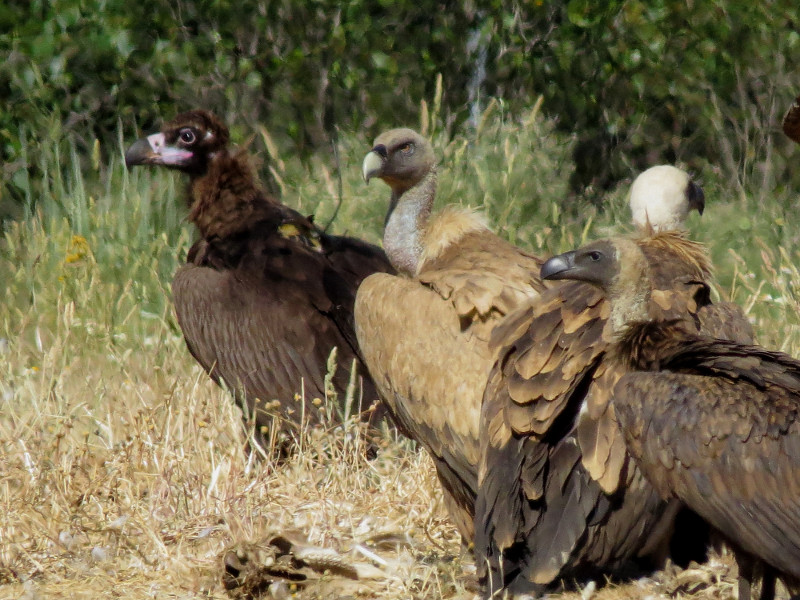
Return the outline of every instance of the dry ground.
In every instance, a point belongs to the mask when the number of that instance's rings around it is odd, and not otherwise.
[[[188,356],[179,337],[167,330],[137,351],[116,352],[112,343],[104,355],[84,355],[71,342],[71,331],[86,325],[66,308],[58,334],[42,343],[42,364],[20,366],[17,346],[3,342],[2,413],[0,420],[0,598],[227,598],[222,555],[233,548],[226,561],[237,564],[259,554],[263,567],[281,559],[263,542],[255,555],[247,542],[267,541],[277,535],[296,542],[294,571],[265,591],[269,598],[474,598],[472,559],[461,552],[458,536],[447,521],[429,459],[389,433],[377,459],[367,460],[362,435],[355,424],[305,432],[292,459],[283,464],[249,455],[241,442],[245,429],[226,393],[214,386]],[[735,598],[733,573],[727,556],[710,567],[597,591],[583,590],[583,597],[616,600],[651,597]],[[309,577],[307,587],[289,582],[294,577]],[[564,593],[563,599],[581,599],[581,593]]]

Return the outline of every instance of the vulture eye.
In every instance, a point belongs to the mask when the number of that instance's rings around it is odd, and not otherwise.
[[[179,137],[182,142],[186,144],[191,144],[195,142],[196,136],[193,130],[188,128],[183,128],[179,133]]]
[[[596,262],[602,259],[602,253],[601,253],[597,251],[593,251],[588,254],[591,261]]]
[[[410,155],[414,153],[415,147],[413,143],[412,142],[408,142],[404,144],[399,148],[399,149],[401,153],[405,155]]]

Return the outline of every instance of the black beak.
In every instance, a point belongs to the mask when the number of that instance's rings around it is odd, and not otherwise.
[[[571,251],[555,256],[547,260],[541,267],[540,276],[542,279],[553,280],[558,280],[568,278],[569,273],[575,267],[575,251]]]
[[[687,195],[690,209],[695,208],[701,216],[704,212],[705,202],[705,197],[702,188],[697,184],[691,181],[687,190]]]
[[[128,168],[139,165],[146,164],[152,162],[155,156],[152,146],[147,138],[142,138],[134,143],[127,151],[125,154],[125,163]]]

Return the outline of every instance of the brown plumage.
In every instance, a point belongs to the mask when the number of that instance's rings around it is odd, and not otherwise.
[[[451,207],[431,216],[436,186],[436,170],[433,149],[427,140],[410,129],[395,129],[380,135],[364,161],[364,178],[380,177],[393,189],[384,237],[384,248],[401,275],[376,274],[367,278],[359,289],[355,308],[357,337],[366,363],[386,404],[408,436],[420,443],[433,457],[449,513],[466,543],[472,542],[478,454],[480,402],[493,359],[488,343],[491,330],[511,309],[544,289],[537,273],[543,261],[498,238],[473,211]]]
[[[634,557],[655,551],[667,535],[677,507],[664,502],[630,461],[611,403],[613,387],[623,372],[604,357],[612,340],[611,307],[597,287],[577,282],[564,282],[546,291],[536,300],[512,313],[491,335],[498,358],[486,388],[481,419],[482,447],[476,515],[476,564],[490,594],[505,587],[513,592],[541,592],[563,581],[624,572]],[[696,327],[711,328],[718,311],[732,311],[728,306],[709,303],[710,264],[704,247],[677,231],[661,231],[660,223],[648,221],[648,229],[629,242],[642,249],[642,259],[651,267],[648,282],[654,290],[650,298],[637,298],[652,314],[662,316],[691,316]],[[673,195],[689,201],[694,185],[684,173],[676,170],[667,182],[661,176],[651,181],[661,196],[665,184]],[[739,310],[731,330],[745,337],[752,334],[749,324]],[[637,193],[647,193],[648,186],[639,185]],[[672,217],[664,213],[664,222],[673,223]]]
[[[229,131],[217,117],[207,111],[197,110],[180,114],[158,133],[136,142],[125,155],[128,166],[147,164],[166,166],[189,174],[188,206],[190,218],[202,236],[189,251],[188,261],[175,275],[172,288],[177,317],[190,352],[216,382],[225,382],[247,414],[254,416],[258,434],[274,424],[273,416],[281,417],[277,425],[287,432],[300,426],[303,417],[314,423],[320,414],[314,398],[325,398],[326,363],[335,346],[338,368],[331,384],[343,401],[354,360],[363,384],[357,392],[355,410],[365,410],[378,396],[359,360],[353,322],[353,305],[357,287],[365,277],[377,271],[393,272],[382,250],[357,239],[328,235],[307,218],[269,196],[258,184],[245,153],[228,150]],[[304,403],[295,397],[304,391]]]
[[[613,407],[629,452],[663,499],[678,498],[714,526],[735,548],[740,564],[740,599],[749,598],[754,559],[765,563],[762,599],[773,598],[775,573],[796,585],[800,579],[800,361],[785,354],[703,335],[692,321],[654,318],[641,306],[632,306],[629,298],[649,293],[646,261],[641,260],[637,246],[615,240],[595,243],[561,259],[557,277],[590,282],[602,288],[619,318],[612,334],[616,338],[609,352],[609,362],[624,372],[613,392]]]
[[[792,140],[797,143],[800,143],[800,97],[799,95],[785,115],[782,124],[783,132]]]

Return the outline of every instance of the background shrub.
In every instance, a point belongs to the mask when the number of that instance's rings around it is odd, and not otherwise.
[[[438,73],[444,79],[439,124],[451,133],[464,124],[475,128],[490,98],[501,98],[506,111],[517,115],[543,96],[542,113],[555,119],[557,131],[576,137],[571,156],[575,166],[564,198],[585,197],[594,203],[619,180],[658,161],[679,162],[699,172],[740,179],[743,172],[761,174],[765,187],[800,183],[778,157],[789,146],[771,137],[799,84],[791,68],[800,61],[800,37],[795,30],[800,11],[795,2],[748,3],[615,0],[608,2],[545,0],[447,3],[431,1],[329,0],[219,0],[162,2],[154,0],[9,0],[0,7],[0,83],[0,160],[4,187],[0,213],[18,215],[26,181],[40,165],[38,155],[68,134],[76,138],[80,155],[90,157],[95,139],[101,140],[100,152],[115,151],[114,134],[119,121],[126,132],[151,129],[180,110],[200,105],[215,110],[248,135],[262,123],[274,137],[282,153],[326,151],[342,131],[359,131],[368,139],[387,126],[417,122],[420,100],[433,97]],[[756,146],[772,161],[767,167],[754,160]]]

